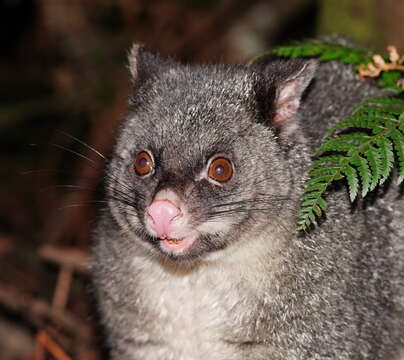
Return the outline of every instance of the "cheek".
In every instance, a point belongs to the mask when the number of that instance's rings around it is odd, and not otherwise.
[[[205,179],[188,185],[184,192],[183,200],[186,204],[189,212],[193,220],[193,223],[197,226],[203,226],[203,230],[209,233],[216,232],[224,218],[216,219],[210,217],[214,212],[222,210],[220,209],[221,204],[228,202],[229,198],[226,191],[225,193],[218,185],[214,185]],[[206,226],[205,223],[209,223]]]
[[[200,233],[207,234],[212,234],[225,233],[231,230],[232,226],[236,223],[232,219],[227,217],[228,218],[221,218],[217,220],[209,220],[203,223],[197,227],[197,229]]]

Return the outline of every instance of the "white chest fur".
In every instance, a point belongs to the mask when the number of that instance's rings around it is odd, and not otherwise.
[[[218,360],[225,359],[243,359],[239,344],[249,343],[251,352],[254,345],[260,348],[265,347],[267,355],[269,350],[268,343],[254,343],[260,339],[258,322],[266,322],[256,314],[262,312],[262,303],[270,304],[271,300],[270,279],[275,262],[261,261],[245,247],[241,253],[233,249],[232,262],[217,260],[186,270],[182,267],[177,267],[170,264],[158,263],[152,259],[138,258],[133,261],[133,269],[138,274],[136,284],[139,289],[137,303],[140,324],[134,324],[131,335],[138,341],[151,342],[157,346],[145,346],[134,349],[138,357],[144,359],[162,359],[191,360],[214,358]],[[244,257],[254,256],[254,262],[237,261],[239,256]],[[251,249],[260,252],[256,245],[252,244]],[[249,264],[241,267],[240,263]]]
[[[227,287],[226,291],[218,286],[220,282],[220,275],[210,271],[203,273],[204,269],[197,269],[191,274],[162,273],[152,279],[152,285],[150,279],[144,279],[146,285],[142,294],[143,304],[149,313],[150,319],[154,324],[151,336],[159,342],[165,345],[170,353],[176,354],[177,358],[192,359],[206,358],[207,352],[212,353],[212,346],[222,343],[222,338],[229,321],[228,313],[230,308],[237,306],[238,301],[235,289]]]

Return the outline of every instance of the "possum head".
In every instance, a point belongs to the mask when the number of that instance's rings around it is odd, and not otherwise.
[[[286,61],[278,60],[249,67],[212,65],[202,66],[187,66],[154,54],[141,46],[135,45],[130,54],[129,63],[133,86],[129,112],[120,134],[108,171],[107,193],[110,211],[118,224],[136,242],[136,246],[145,246],[158,254],[177,260],[203,258],[208,254],[215,253],[240,241],[246,241],[259,231],[270,231],[281,224],[286,212],[292,212],[288,204],[292,182],[284,151],[298,130],[297,112],[302,94],[314,74],[316,63],[311,61]]]

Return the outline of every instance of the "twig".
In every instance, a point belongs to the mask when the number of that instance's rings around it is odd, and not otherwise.
[[[36,346],[35,351],[34,360],[45,360],[45,350],[49,350],[47,351],[54,356],[58,360],[72,360],[70,356],[67,355],[59,345],[55,342],[53,340],[50,336],[43,331],[39,331],[36,338]]]
[[[52,309],[54,310],[58,309],[62,311],[64,310],[68,300],[73,273],[73,271],[71,267],[64,265],[59,271],[57,283],[52,302]]]
[[[68,266],[73,270],[78,271],[85,275],[89,274],[89,268],[91,261],[91,257],[89,253],[80,249],[73,247],[58,247],[51,245],[45,245],[40,248],[38,252],[40,257],[44,259],[55,263],[61,266]]]
[[[44,323],[50,320],[62,327],[67,331],[72,334],[83,339],[82,341],[88,341],[91,337],[91,330],[90,325],[68,312],[57,309],[52,309],[51,306],[42,300],[33,298],[32,296],[16,289],[8,285],[0,284],[0,304],[9,310],[21,314],[38,327],[42,327]]]

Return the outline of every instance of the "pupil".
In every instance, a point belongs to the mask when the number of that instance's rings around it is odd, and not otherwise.
[[[223,166],[222,165],[218,165],[217,167],[216,165],[215,171],[217,175],[221,175],[223,174],[225,170]]]
[[[148,164],[148,162],[146,158],[141,158],[139,161],[139,166],[142,168],[146,167]]]

